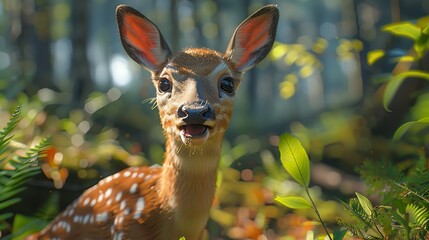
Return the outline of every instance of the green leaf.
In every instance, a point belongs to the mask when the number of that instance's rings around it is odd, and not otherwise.
[[[347,232],[347,230],[337,230],[333,232],[333,240],[343,240]]]
[[[5,220],[14,216],[14,213],[3,213],[5,214],[0,214],[0,222],[4,221]]]
[[[370,218],[362,208],[357,198],[351,198],[348,204],[340,200],[340,201],[344,206],[346,209],[357,221],[356,222],[355,220],[353,225],[346,225],[349,231],[350,230],[357,230],[361,229],[366,231],[367,230],[372,228],[372,222]]]
[[[400,224],[406,228],[407,226],[408,228],[408,220],[401,216],[402,215],[398,213],[397,210],[393,209],[388,209],[388,210],[392,217],[395,221],[400,223]]]
[[[415,42],[413,46],[418,59],[421,59],[424,55],[427,49],[428,50],[429,48],[429,36],[428,34],[424,34],[423,31],[426,29],[423,29],[422,32],[421,36]]]
[[[372,65],[378,60],[384,56],[385,54],[384,50],[378,49],[379,50],[375,50],[368,52],[367,59],[367,61],[368,65]]]
[[[395,140],[399,140],[405,133],[408,129],[417,124],[429,124],[429,117],[425,117],[425,118],[420,119],[416,121],[412,121],[405,123],[398,128],[394,134],[393,139]]]
[[[25,239],[25,237],[34,232],[42,230],[48,223],[48,222],[39,218],[32,217],[19,214],[16,214],[16,215],[13,222],[13,226],[12,235],[13,239]]]
[[[355,193],[361,206],[367,215],[370,216],[372,215],[372,211],[373,207],[370,201],[363,195],[357,192]]]
[[[420,78],[427,80],[429,80],[429,73],[417,70],[413,70],[405,72],[392,77],[388,82],[386,86],[385,92],[383,98],[383,103],[385,110],[390,112],[390,110],[388,107],[400,86],[405,79],[409,77]]]
[[[408,22],[401,22],[397,23],[389,24],[382,28],[383,31],[386,31],[394,35],[409,38],[415,41],[420,37],[421,32],[420,28]]]
[[[11,199],[0,203],[0,209],[4,209],[17,203],[21,201],[21,199],[19,198],[13,198]]]
[[[19,188],[15,188],[7,189],[9,190],[3,193],[3,191],[2,190],[2,195],[0,197],[0,202],[1,202],[10,198],[11,198],[21,192],[27,188],[24,187],[17,187]]]
[[[426,26],[422,28],[422,33],[426,35],[429,35],[429,24],[426,25]]]
[[[405,55],[397,58],[395,58],[395,61],[404,63],[405,62],[409,62],[411,63],[416,61],[416,58],[413,56],[409,55]]]
[[[376,222],[378,222],[382,227],[383,225],[383,231],[388,235],[392,234],[393,233],[392,222],[392,218],[389,212],[387,210],[392,208],[389,206],[380,206],[380,211],[377,211]]]
[[[294,196],[282,197],[276,196],[274,200],[289,208],[294,209],[304,209],[313,208],[311,204],[310,204],[308,200],[302,197]]]
[[[309,160],[308,156],[299,140],[289,134],[285,133],[286,134],[281,135],[279,144],[280,158],[283,165],[286,170],[291,176],[297,182],[302,186],[307,188],[309,186],[310,178],[310,167]]]

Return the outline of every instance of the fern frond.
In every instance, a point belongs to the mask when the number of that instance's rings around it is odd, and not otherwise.
[[[21,106],[18,106],[12,115],[6,126],[0,132],[0,156],[4,156],[0,160],[0,231],[9,225],[4,221],[14,215],[7,210],[12,206],[21,201],[21,200],[17,195],[26,189],[25,185],[31,180],[33,176],[41,172],[38,162],[38,159],[44,155],[44,153],[50,144],[48,139],[43,139],[38,145],[27,150],[26,154],[22,156],[17,155],[15,152],[10,150],[10,143],[13,136],[11,134],[16,127],[20,119],[21,110]],[[8,165],[7,170],[3,167]]]
[[[412,221],[421,228],[425,229],[429,229],[429,209],[424,207],[419,206],[415,204],[409,204],[406,209],[409,214]]]
[[[350,199],[349,204],[343,203],[346,208],[350,214],[351,213],[356,219],[358,221],[354,224],[362,229],[368,230],[368,229],[372,227],[372,223],[371,220],[362,207],[359,202],[357,198],[354,198]]]
[[[364,239],[365,238],[364,234],[361,229],[361,228],[356,226],[355,224],[351,223],[347,223],[339,219],[339,223],[345,227],[353,236]]]
[[[404,174],[395,166],[389,161],[365,161],[362,167],[359,168],[358,171],[361,176],[365,181],[369,187],[368,192],[369,194],[374,193],[380,193],[384,195],[384,199],[389,200],[393,198],[399,194],[402,190],[394,186],[393,182],[403,182]]]
[[[416,200],[413,202],[419,202],[423,200],[426,207],[429,208],[429,171],[426,169],[417,169],[414,173],[407,177],[406,181],[407,185],[407,187],[417,194],[417,198],[411,200]]]
[[[2,170],[2,176],[8,178],[4,185],[0,186],[0,202],[6,201],[9,199],[11,199],[26,188],[21,186],[25,185],[31,178],[31,177],[39,173],[40,173],[40,168],[37,163],[35,164],[35,162],[49,145],[48,139],[43,139],[40,144],[35,147],[28,150],[25,157],[19,157],[17,162],[15,162],[15,170]],[[6,208],[0,206],[0,210]]]
[[[21,105],[17,106],[11,117],[5,127],[1,130],[0,131],[0,156],[2,156],[7,150],[7,146],[9,143],[12,136],[10,135],[15,128],[18,123],[20,119],[21,111]],[[0,160],[0,167],[6,163],[1,163],[5,160],[1,159]]]
[[[0,142],[1,142],[10,135],[10,134],[15,128],[20,119],[21,112],[22,108],[20,104],[19,106],[17,106],[8,122],[4,128],[0,131]]]

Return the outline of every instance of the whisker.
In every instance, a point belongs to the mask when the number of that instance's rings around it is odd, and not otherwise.
[[[158,107],[157,102],[155,97],[153,98],[148,98],[144,100],[143,99],[143,103],[149,103],[151,106],[152,104],[151,109],[152,110],[153,110]]]
[[[177,149],[176,153],[179,154],[181,150],[184,145],[185,144],[181,143],[179,148]]]

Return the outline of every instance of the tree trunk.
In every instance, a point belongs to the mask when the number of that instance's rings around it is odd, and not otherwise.
[[[90,92],[93,90],[93,84],[90,73],[90,68],[87,53],[87,45],[89,32],[88,9],[87,2],[82,0],[74,0],[76,1],[71,1],[72,15],[71,19],[72,23],[71,39],[72,43],[71,70],[70,75],[73,82],[72,85],[72,93],[73,97],[72,101],[72,105],[80,107],[85,101]]]

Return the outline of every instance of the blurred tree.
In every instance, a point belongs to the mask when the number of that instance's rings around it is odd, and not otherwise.
[[[88,43],[89,28],[90,24],[88,20],[90,12],[86,0],[75,0],[71,2],[71,8],[72,12],[71,17],[72,26],[73,26],[71,34],[72,49],[71,70],[70,75],[71,73],[72,89],[72,98],[73,96],[72,104],[76,107],[82,107],[85,100],[92,91],[94,91],[93,87],[93,83],[90,72],[90,67],[87,54],[88,52]]]

